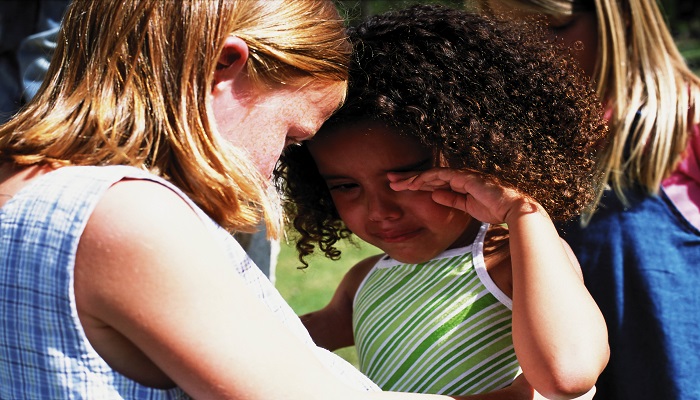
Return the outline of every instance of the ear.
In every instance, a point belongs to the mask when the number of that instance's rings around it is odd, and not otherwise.
[[[248,59],[249,54],[249,50],[245,41],[235,36],[229,36],[225,41],[223,49],[219,57],[214,75],[214,86],[225,81],[232,81],[243,69]]]

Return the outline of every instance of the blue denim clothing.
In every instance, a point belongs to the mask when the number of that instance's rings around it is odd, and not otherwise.
[[[588,227],[582,228],[575,222],[560,226],[560,233],[571,246],[581,264],[586,285],[602,311],[608,326],[611,355],[609,363],[598,381],[596,399],[672,400],[700,399],[700,269],[700,232],[683,218],[663,191],[657,196],[651,196],[632,190],[627,193],[632,204],[626,209],[612,192],[608,192]]]
[[[60,22],[64,12],[70,1],[66,0],[2,0],[0,4],[0,124],[8,119],[24,104],[35,95],[45,76],[55,45]]]

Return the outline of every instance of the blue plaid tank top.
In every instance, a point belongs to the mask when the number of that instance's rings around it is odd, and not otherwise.
[[[349,385],[368,390],[377,390],[376,386],[349,364],[333,354],[315,346],[300,321],[269,281],[252,262],[231,235],[215,223],[175,186],[156,176],[132,167],[118,166],[102,167],[62,167],[32,181],[0,208],[0,340],[0,399],[183,399],[189,397],[180,389],[161,390],[144,386],[114,371],[94,350],[87,339],[78,318],[73,289],[73,268],[79,239],[90,215],[99,200],[113,184],[125,178],[153,180],[170,188],[187,201],[209,227],[215,240],[220,240],[228,251],[232,266],[272,312],[308,345],[327,366]]]

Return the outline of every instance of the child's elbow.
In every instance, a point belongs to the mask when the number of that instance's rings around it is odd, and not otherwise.
[[[546,398],[551,400],[568,399],[574,399],[582,396],[592,390],[597,379],[590,379],[587,377],[581,377],[577,375],[568,379],[565,378],[551,379],[549,383],[540,388],[536,388],[537,392]]]
[[[538,384],[533,384],[533,386],[540,394],[549,399],[573,399],[584,395],[593,389],[600,374],[607,364],[609,356],[609,348],[606,346],[604,350],[599,354],[589,354],[588,357],[570,357],[566,360],[558,363],[548,378],[544,377],[540,377]]]

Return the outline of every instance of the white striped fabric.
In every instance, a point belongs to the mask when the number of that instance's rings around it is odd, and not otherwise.
[[[512,343],[510,301],[489,278],[483,263],[483,240],[488,225],[484,224],[474,244],[458,249],[449,250],[434,259],[422,264],[404,264],[391,259],[383,259],[371,270],[358,290],[355,300],[353,318],[355,342],[359,357],[361,370],[384,390],[459,395],[488,392],[509,385],[520,371]]]

